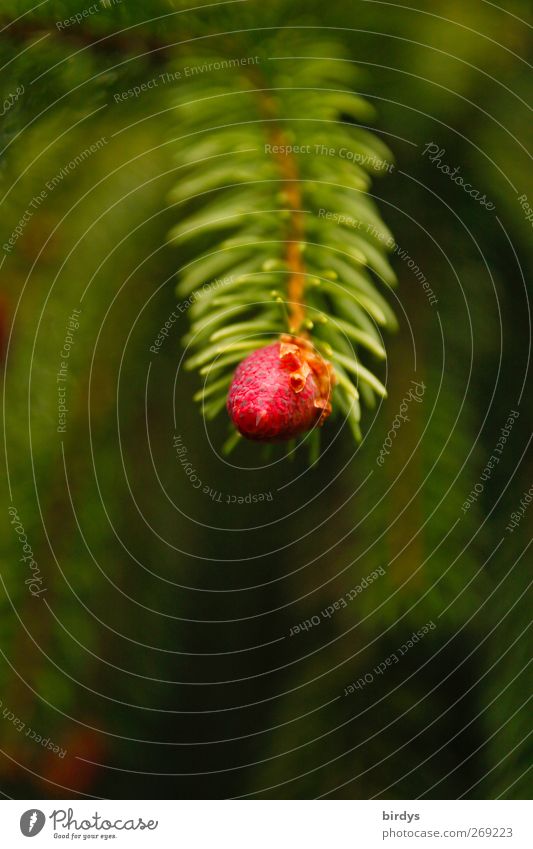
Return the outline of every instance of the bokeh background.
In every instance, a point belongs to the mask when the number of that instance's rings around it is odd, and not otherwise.
[[[1,244],[27,215],[13,250],[0,252],[0,355],[4,372],[3,501],[0,603],[0,790],[15,798],[86,796],[121,798],[527,798],[531,793],[531,519],[531,391],[527,384],[530,354],[531,172],[531,45],[527,3],[444,0],[409,2],[230,2],[194,11],[172,0],[98,2],[80,23],[56,25],[90,6],[75,0],[38,5],[3,0],[0,12],[3,116],[0,125]],[[221,56],[295,56],[309,35],[354,60],[359,70],[357,90],[376,108],[375,130],[394,153],[395,168],[373,182],[372,193],[399,246],[428,280],[437,302],[430,303],[412,264],[398,255],[391,258],[400,282],[391,299],[401,326],[387,341],[387,401],[365,415],[360,447],[340,423],[327,429],[325,455],[310,469],[305,452],[264,454],[254,445],[240,445],[228,459],[219,453],[228,428],[223,416],[206,424],[192,400],[200,379],[178,368],[188,315],[180,315],[156,356],[148,350],[176,304],[175,273],[189,256],[167,239],[181,212],[169,199],[178,181],[176,82],[118,101],[114,95],[186,66],[200,38]],[[58,434],[57,375],[70,315],[81,308],[68,363],[66,432]],[[381,468],[375,460],[413,379],[426,386]],[[447,163],[495,206],[487,210],[423,153],[428,144],[437,145]],[[15,508],[46,591],[34,596],[9,506]],[[180,465],[173,440],[178,433],[197,476],[211,493],[194,488]],[[319,615],[377,569],[380,576],[329,617]],[[435,626],[393,664],[385,661],[428,622]],[[223,89],[238,86],[240,71],[215,72]],[[514,410],[499,462],[485,469]],[[321,623],[290,637],[291,628],[318,615]],[[99,139],[106,140],[72,169],[66,166]],[[31,204],[51,179],[64,173],[40,204]],[[272,498],[247,504],[244,496],[260,492]],[[359,680],[365,683],[345,697],[345,687]],[[294,59],[284,65],[289,85]]]

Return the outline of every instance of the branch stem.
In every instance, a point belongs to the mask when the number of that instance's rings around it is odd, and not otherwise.
[[[300,332],[305,319],[305,302],[304,298],[305,282],[305,268],[302,258],[301,246],[304,239],[304,214],[302,210],[302,198],[300,186],[300,178],[295,156],[290,151],[290,140],[280,125],[275,122],[278,112],[275,100],[264,90],[261,94],[261,105],[263,114],[269,119],[268,133],[272,146],[280,152],[274,154],[280,173],[287,205],[290,212],[285,258],[289,271],[289,278],[287,288],[289,319],[289,332],[296,334]]]

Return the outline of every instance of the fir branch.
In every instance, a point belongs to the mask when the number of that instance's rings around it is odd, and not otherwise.
[[[367,405],[375,405],[375,396],[386,397],[385,387],[363,360],[368,356],[385,357],[380,328],[395,329],[396,323],[391,308],[376,286],[393,286],[396,279],[385,255],[394,242],[367,193],[371,174],[380,174],[390,158],[388,148],[355,120],[368,119],[369,106],[344,86],[353,68],[343,61],[322,61],[299,59],[290,85],[275,72],[269,77],[253,63],[239,69],[234,91],[224,84],[194,79],[176,103],[182,135],[175,141],[183,177],[172,196],[181,215],[170,237],[192,253],[183,269],[178,290],[181,295],[195,293],[191,329],[185,340],[195,350],[186,367],[199,368],[204,375],[215,371],[216,388],[207,387],[197,399],[210,398],[210,413],[223,409],[227,385],[241,352],[260,348],[287,333],[333,360],[336,400],[358,435],[360,414],[357,387]],[[197,67],[224,66],[223,57],[197,57]],[[227,278],[222,292],[216,283],[222,273]],[[315,56],[320,47],[309,44],[309,52]],[[351,161],[338,154],[349,150]],[[332,48],[322,44],[323,54]]]

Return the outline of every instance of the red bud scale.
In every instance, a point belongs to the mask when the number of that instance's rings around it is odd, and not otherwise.
[[[310,342],[304,338],[285,335],[276,342],[256,350],[244,359],[236,369],[228,394],[227,408],[234,425],[243,436],[253,440],[270,442],[288,440],[324,422],[331,411],[330,397],[334,379],[332,368],[313,348]]]

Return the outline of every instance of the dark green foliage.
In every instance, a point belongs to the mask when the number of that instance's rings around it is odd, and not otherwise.
[[[39,190],[88,145],[105,136],[106,145],[61,181],[34,215],[0,272],[0,358],[5,371],[5,445],[10,477],[1,476],[5,507],[15,504],[47,584],[46,605],[28,594],[20,547],[4,508],[0,594],[0,698],[4,707],[70,751],[64,763],[24,737],[0,715],[0,788],[15,798],[91,795],[118,798],[330,797],[335,798],[531,797],[530,548],[532,506],[512,534],[505,527],[531,484],[527,448],[532,405],[527,390],[530,310],[524,286],[531,258],[531,229],[517,196],[533,197],[524,101],[530,93],[525,3],[433,2],[410,7],[374,3],[256,2],[227,4],[181,15],[187,2],[125,2],[60,33],[55,21],[80,11],[81,2],[45,4],[1,32],[2,98],[25,88],[1,120],[2,246]],[[258,468],[256,447],[241,444],[228,463],[215,455],[226,434],[222,415],[204,425],[190,398],[218,404],[243,349],[236,349],[205,391],[197,376],[176,367],[192,337],[186,308],[156,355],[150,349],[176,304],[174,280],[180,274],[179,304],[216,277],[246,274],[246,292],[221,286],[189,308],[194,322],[210,321],[191,357],[246,332],[277,333],[287,327],[283,261],[279,163],[264,154],[266,122],[253,88],[289,88],[297,79],[312,92],[276,93],[276,117],[300,144],[320,134],[315,117],[332,115],[325,143],[380,145],[385,137],[397,163],[385,180],[339,158],[298,156],[306,193],[306,271],[321,284],[307,288],[310,305],[333,319],[310,328],[319,340],[376,372],[390,395],[363,416],[363,443],[356,447],[341,420],[323,431],[322,460],[310,468],[302,456]],[[415,271],[395,249],[388,257],[400,284],[394,289],[381,243],[364,264],[357,231],[317,216],[317,208],[374,221],[377,204],[400,247],[424,272],[438,301],[431,305]],[[57,368],[67,318],[90,283],[69,370],[68,432],[57,434]],[[258,55],[260,64],[175,81],[121,102],[114,96],[157,76],[221,58]],[[361,691],[342,698],[344,687],[370,671],[430,619],[438,626],[402,663]],[[420,153],[432,140],[447,150],[445,159],[494,201],[501,224]],[[412,379],[427,386],[382,468],[375,461]],[[289,637],[293,625],[319,613],[380,567],[385,574],[317,628]],[[513,408],[520,412],[497,469],[468,511],[462,511]],[[210,493],[191,487],[172,446],[180,432],[192,466]],[[227,223],[196,238],[182,234],[203,216],[214,218],[218,204]],[[386,365],[376,335],[392,307],[401,327],[388,338]],[[27,11],[29,3],[3,0],[1,27]],[[241,130],[205,132],[206,125],[237,120]],[[273,500],[256,505],[243,501],[249,491],[270,493]],[[337,389],[336,407],[346,416],[349,389]],[[254,68],[266,78],[262,87],[248,77]],[[261,305],[250,307],[251,278]],[[330,59],[267,59],[312,54]],[[363,402],[372,400],[364,381],[358,381]]]

